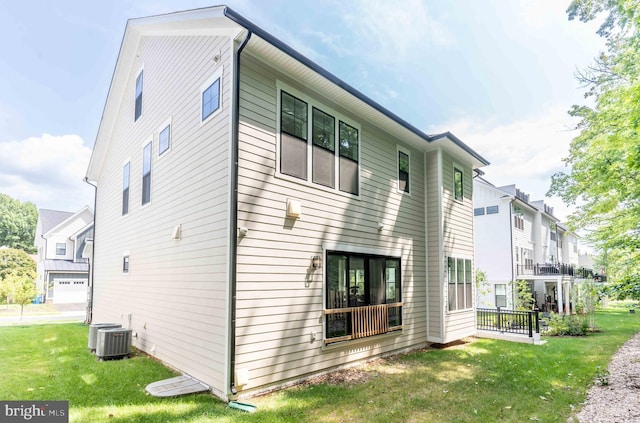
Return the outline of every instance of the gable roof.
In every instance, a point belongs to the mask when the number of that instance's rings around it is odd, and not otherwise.
[[[436,141],[451,152],[466,156],[475,168],[489,165],[488,161],[449,132],[430,136],[303,55],[277,38],[226,6],[215,6],[206,8],[195,9],[129,20],[126,26],[90,162],[87,171],[86,179],[93,181],[97,179],[115,121],[118,105],[111,102],[122,97],[127,82],[125,78],[130,72],[141,36],[164,35],[223,35],[236,38],[247,32],[253,34],[245,47],[269,59],[271,64],[284,69],[295,77],[304,78],[305,82],[311,81],[314,88],[321,92],[336,97],[345,108],[365,117],[382,129],[391,133],[399,133],[407,141],[426,149],[425,145]]]
[[[39,209],[39,217],[41,225],[42,233],[44,235],[52,229],[60,224],[75,214],[76,213],[70,212],[53,210],[45,209]]]
[[[44,211],[47,219],[47,226],[45,229],[44,222],[42,228],[42,236],[44,236],[48,233],[60,227],[66,223],[70,221],[76,217],[87,211],[93,216],[93,210],[89,206],[85,206],[78,211],[74,213],[70,212],[64,212],[49,210],[41,210],[41,212]],[[54,212],[52,213],[46,213],[48,212]]]

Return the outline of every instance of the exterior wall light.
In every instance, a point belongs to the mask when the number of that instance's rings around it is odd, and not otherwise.
[[[311,267],[315,270],[319,269],[321,266],[321,261],[320,256],[316,255],[312,257],[311,262]]]

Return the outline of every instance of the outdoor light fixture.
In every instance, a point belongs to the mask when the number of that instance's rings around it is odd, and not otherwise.
[[[320,256],[316,255],[317,256],[313,256],[311,261],[311,265],[314,270],[316,270],[320,268],[321,264]]]
[[[384,228],[384,224],[380,222],[378,222],[378,224],[377,228],[380,233]]]

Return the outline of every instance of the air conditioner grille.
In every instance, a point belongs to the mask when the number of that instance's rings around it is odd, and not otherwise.
[[[96,349],[96,354],[100,359],[124,357],[130,355],[131,341],[131,335],[132,331],[130,329],[116,328],[111,328],[107,329],[100,329],[98,332],[98,339]]]
[[[115,328],[119,328],[123,327],[119,324],[113,323],[96,323],[90,325],[89,329],[88,342],[88,348],[91,352],[95,352],[97,343],[98,333],[99,329]]]

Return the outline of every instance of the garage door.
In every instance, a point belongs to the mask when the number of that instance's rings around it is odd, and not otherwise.
[[[86,302],[87,296],[87,281],[79,279],[56,279],[54,282],[53,303],[82,303]]]

